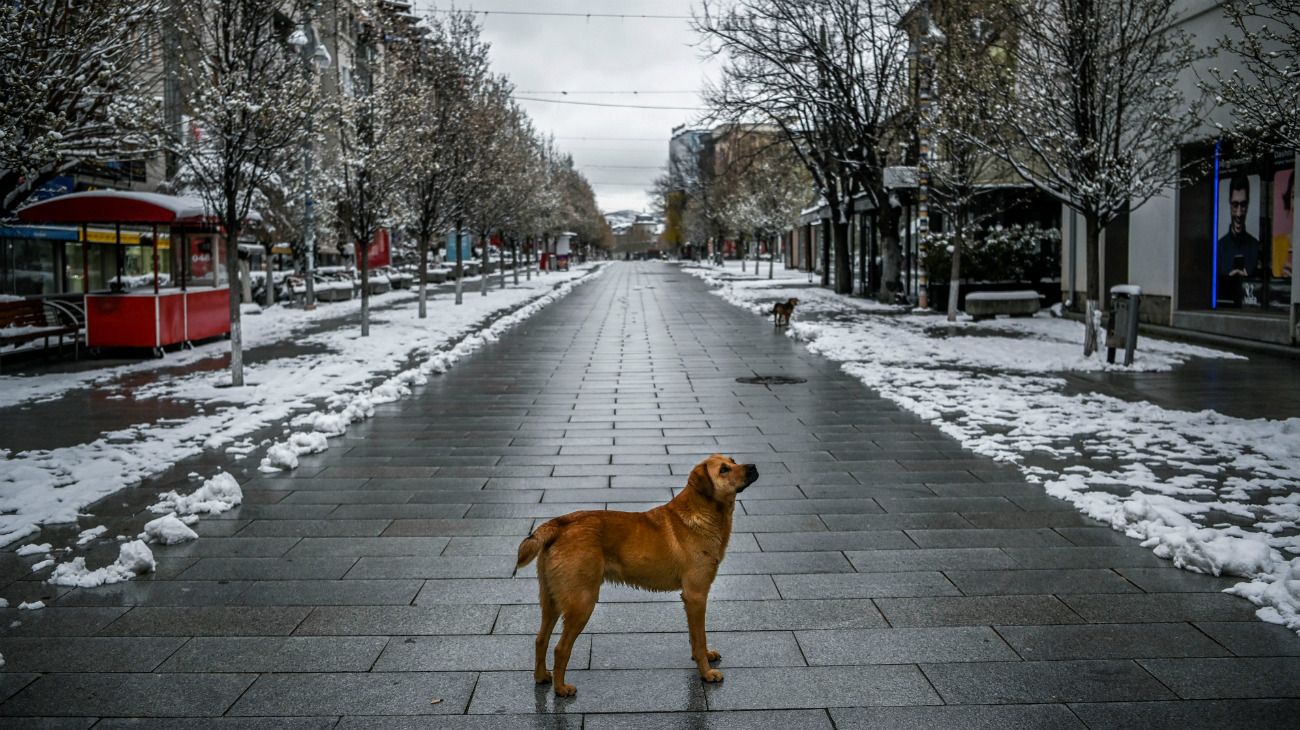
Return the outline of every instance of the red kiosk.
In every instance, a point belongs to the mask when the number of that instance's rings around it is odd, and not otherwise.
[[[83,283],[86,317],[86,345],[91,348],[149,348],[159,355],[164,347],[225,335],[230,331],[230,290],[221,277],[225,247],[215,220],[201,199],[140,192],[92,191],[59,196],[18,210],[18,218],[27,223],[76,225],[81,226]],[[145,280],[143,288],[132,289],[122,275],[123,226],[128,226],[127,238],[152,249],[152,281]],[[110,292],[89,292],[91,249],[93,244],[117,246],[117,273]],[[91,224],[112,227],[116,240],[96,242],[88,231]],[[167,268],[178,276],[159,277],[160,259],[166,255]]]

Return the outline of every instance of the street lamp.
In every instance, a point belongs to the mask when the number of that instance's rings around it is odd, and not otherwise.
[[[314,162],[314,105],[307,110],[306,133],[303,146],[304,204],[304,244],[306,259],[305,286],[305,308],[309,310],[315,308],[314,279],[315,217],[312,191],[312,174]],[[302,57],[305,78],[314,83],[316,78],[315,72],[323,70],[331,61],[331,57],[325,45],[319,42],[311,21],[316,9],[316,3],[311,3],[307,8],[303,24],[290,38],[290,43],[298,47]]]

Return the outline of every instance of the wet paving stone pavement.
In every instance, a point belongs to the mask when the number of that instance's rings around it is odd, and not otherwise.
[[[1232,581],[1179,571],[1122,535],[1045,496],[1010,467],[974,455],[771,328],[771,322],[727,304],[672,265],[614,265],[404,400],[379,407],[376,416],[284,476],[258,476],[243,468],[244,507],[199,523],[200,541],[156,549],[158,574],[101,589],[48,589],[29,574],[33,559],[0,554],[0,597],[46,596],[43,611],[0,610],[0,726],[7,728],[771,728],[1293,728],[1300,713],[1300,637],[1255,619],[1250,603],[1218,592]],[[758,466],[762,478],[738,502],[731,545],[708,603],[709,642],[722,653],[723,684],[702,685],[691,661],[679,597],[608,586],[570,661],[577,697],[562,700],[531,680],[532,642],[539,621],[534,568],[512,577],[517,543],[542,520],[579,509],[644,509],[672,498],[697,460],[715,451]],[[144,503],[127,492],[111,497],[114,532],[138,531]],[[751,386],[735,379],[759,375],[805,379],[803,383]],[[141,489],[147,495],[188,468],[186,464]]]

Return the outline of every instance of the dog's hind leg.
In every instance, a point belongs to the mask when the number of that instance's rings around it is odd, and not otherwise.
[[[566,598],[563,607],[564,622],[562,634],[555,648],[554,655],[554,688],[557,696],[568,697],[576,694],[576,687],[564,682],[567,666],[574,643],[588,621],[597,601],[599,591],[582,591]]]
[[[546,670],[546,655],[552,633],[560,615],[559,608],[549,592],[544,579],[539,576],[539,600],[541,608],[541,625],[535,641],[535,681],[539,684],[549,683],[552,678],[551,672]]]

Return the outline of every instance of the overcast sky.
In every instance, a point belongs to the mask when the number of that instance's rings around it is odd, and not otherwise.
[[[492,68],[513,80],[517,95],[569,101],[655,106],[697,107],[707,64],[700,60],[688,20],[515,16],[489,14],[480,18],[486,40],[491,43]],[[635,109],[586,106],[520,100],[540,131],[554,135],[560,148],[571,153],[580,170],[593,185],[601,210],[646,209],[649,201],[645,191],[666,163],[671,128],[694,121],[698,113],[687,110]],[[576,13],[639,14],[689,16],[695,0],[480,0],[452,3],[442,0],[416,0],[417,9],[449,9]],[[642,94],[595,94],[582,92],[634,92]]]

